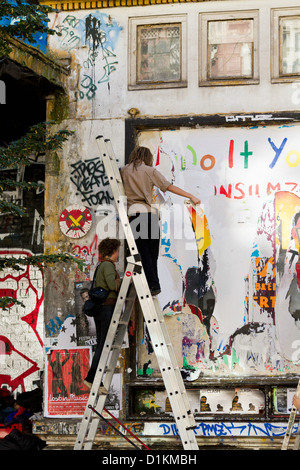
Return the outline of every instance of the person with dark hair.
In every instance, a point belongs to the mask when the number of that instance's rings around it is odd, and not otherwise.
[[[297,409],[299,413],[300,411],[300,396],[298,394],[294,394],[293,399],[293,404]]]
[[[89,299],[89,290],[88,288],[84,288],[80,290],[80,295],[83,301],[84,302]]]
[[[130,155],[128,164],[121,169],[121,174],[125,192],[127,199],[127,208],[129,220],[139,253],[141,257],[142,263],[149,287],[152,295],[156,295],[160,293],[160,284],[158,276],[157,264],[158,260],[160,232],[159,231],[159,215],[156,207],[153,203],[153,189],[155,185],[163,192],[169,191],[175,194],[189,199],[196,205],[201,203],[200,199],[176,186],[167,180],[157,169],[153,167],[153,156],[149,148],[141,146],[135,148]]]
[[[96,328],[97,344],[90,369],[83,383],[89,388],[91,388],[99,361],[110,325],[120,286],[120,279],[115,264],[119,258],[119,249],[121,244],[120,240],[116,239],[106,238],[100,242],[98,248],[100,259],[100,264],[98,265],[95,280],[95,287],[101,287],[109,291],[109,293],[106,299],[99,307],[99,312],[94,318]],[[107,389],[101,388],[102,393],[107,393]]]

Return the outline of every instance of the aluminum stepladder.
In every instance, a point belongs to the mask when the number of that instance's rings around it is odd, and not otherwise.
[[[90,450],[94,442],[100,418],[91,410],[90,405],[100,414],[104,407],[106,396],[98,392],[101,382],[108,390],[112,379],[136,297],[138,298],[157,359],[182,444],[185,450],[199,450],[194,430],[196,423],[190,406],[188,397],[161,309],[157,298],[151,295],[131,228],[128,220],[126,199],[119,169],[115,158],[110,140],[104,140],[102,136],[98,136],[97,141],[102,160],[109,180],[121,223],[130,253],[114,311],[104,347],[101,356],[77,437],[74,450]]]
[[[297,412],[297,408],[293,405],[291,411],[289,419],[285,436],[282,445],[281,450],[288,450],[290,439],[293,432],[293,428]],[[300,442],[300,437],[299,430],[298,428],[298,433],[295,438],[293,449],[294,450],[299,450]],[[299,379],[297,387],[296,393],[300,398],[300,379]]]

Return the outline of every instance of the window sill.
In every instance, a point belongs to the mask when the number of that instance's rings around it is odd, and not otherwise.
[[[247,85],[258,85],[259,83],[259,79],[226,79],[228,80],[223,79],[221,80],[213,80],[203,81],[199,82],[199,87],[206,86],[212,87],[213,86],[226,86]]]
[[[292,83],[296,81],[300,81],[300,76],[298,75],[289,76],[275,77],[271,78],[271,83]]]
[[[137,84],[133,85],[128,85],[128,89],[129,91],[140,90],[159,89],[186,88],[187,86],[187,81],[183,81],[179,82],[162,82]]]

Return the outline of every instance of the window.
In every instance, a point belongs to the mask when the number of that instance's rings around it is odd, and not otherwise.
[[[138,26],[137,69],[137,83],[158,82],[164,82],[181,81],[180,48],[181,24],[173,24],[175,25]]]
[[[228,77],[252,77],[253,47],[253,20],[235,20],[231,21],[210,21],[208,24],[208,53],[209,79],[216,79]]]
[[[200,69],[199,73],[200,77],[200,85],[213,85],[258,83],[257,31],[257,11],[253,12],[223,13],[222,15],[213,13],[209,14],[200,14]]]
[[[300,17],[299,17],[289,19],[287,18],[281,18],[280,23],[280,36],[282,39],[281,43],[282,45],[281,57],[280,66],[280,71],[281,75],[296,74],[300,74]]]
[[[186,86],[186,23],[185,16],[180,16],[174,15],[174,17],[157,17],[131,18],[129,28],[129,89],[165,88]]]
[[[272,82],[285,81],[293,81],[298,78],[300,78],[300,8],[296,9],[276,9],[272,10],[272,33],[273,37],[272,46]]]

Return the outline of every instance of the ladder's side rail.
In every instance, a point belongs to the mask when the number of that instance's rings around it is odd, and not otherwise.
[[[186,392],[175,355],[172,343],[170,339],[168,331],[164,322],[161,322],[155,311],[151,310],[151,306],[146,306],[147,299],[140,299],[141,305],[144,310],[148,309],[150,313],[144,315],[146,323],[152,342],[153,347],[157,357],[159,366],[167,388],[171,395],[169,400],[171,401],[175,398],[180,398],[177,404],[177,412],[181,416],[185,416],[185,418],[189,418],[191,413],[189,403],[185,401]],[[186,425],[189,426],[194,426],[196,422],[192,421]],[[185,415],[187,411],[189,415]]]
[[[141,306],[152,343],[158,362],[173,411],[175,420],[178,427],[180,436],[182,440],[184,447],[191,445],[198,449],[195,434],[191,427],[195,427],[195,422],[187,400],[183,398],[186,393],[181,375],[176,377],[176,370],[178,367],[176,359],[172,361],[174,353],[172,351],[173,347],[167,334],[165,339],[161,323],[154,306],[150,292],[145,295],[146,290],[144,285],[145,281],[144,276],[136,275],[134,281],[139,298]]]
[[[297,408],[293,405],[291,411],[289,419],[285,436],[283,441],[281,450],[287,450],[289,445],[290,438],[293,432],[293,428],[297,412]],[[297,394],[300,398],[300,379],[299,379],[296,391],[296,396]]]
[[[111,142],[109,139],[105,139],[106,148],[111,162],[112,168],[116,177],[117,181],[118,181],[122,182],[121,175],[115,156],[112,146]],[[123,185],[122,185],[120,189],[120,191],[121,195],[125,196],[125,193]]]
[[[174,368],[176,382],[178,387],[186,410],[188,410],[188,416],[190,423],[190,427],[196,427],[196,423],[192,412],[190,408],[190,404],[189,400],[183,380],[179,367],[178,366]],[[174,350],[167,327],[163,318],[159,303],[157,298],[153,299],[159,321],[160,321],[163,334],[164,339],[165,338],[168,349],[172,363],[177,365],[177,361]]]
[[[293,432],[293,428],[296,415],[297,411],[297,409],[294,405],[291,410],[286,432],[283,442],[281,450],[287,450],[289,444],[290,438]]]

